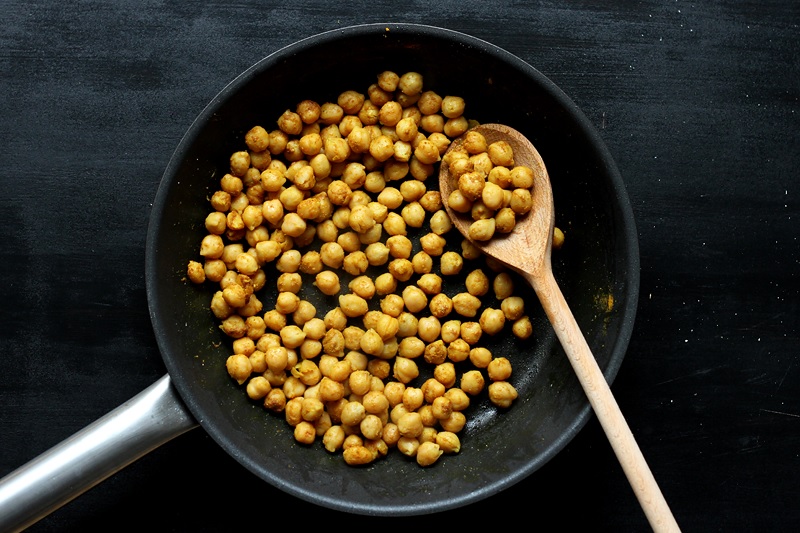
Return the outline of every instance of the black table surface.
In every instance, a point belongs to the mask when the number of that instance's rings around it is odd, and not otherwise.
[[[0,25],[0,227],[5,235],[0,242],[0,475],[5,475],[138,393],[166,373],[150,325],[144,282],[145,235],[152,202],[166,163],[191,121],[220,89],[244,69],[280,47],[322,31],[365,22],[410,22],[442,26],[480,37],[523,58],[557,83],[597,126],[623,174],[637,221],[641,252],[641,294],[633,339],[612,389],[680,525],[686,531],[786,531],[800,528],[800,263],[798,177],[800,166],[800,3],[789,1],[741,2],[626,1],[622,2],[321,2],[317,1],[208,3],[189,0],[128,3],[5,0]],[[100,528],[213,531],[277,526],[287,514],[298,528],[329,524],[386,527],[387,520],[339,514],[286,496],[248,472],[198,428],[169,442],[33,526],[36,531]],[[612,531],[644,531],[649,526],[595,418],[547,465],[510,489],[472,506],[432,516],[395,519],[399,525],[460,525],[485,515],[489,521]]]

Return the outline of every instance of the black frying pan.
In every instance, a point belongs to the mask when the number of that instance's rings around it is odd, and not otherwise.
[[[554,270],[572,310],[607,379],[612,381],[621,363],[632,331],[639,286],[638,244],[631,208],[617,167],[592,124],[563,92],[526,62],[486,42],[453,31],[411,24],[372,24],[331,31],[303,40],[263,59],[224,88],[192,124],[169,163],[154,202],[147,239],[146,279],[152,324],[169,375],[129,404],[96,425],[108,433],[108,422],[134,419],[124,430],[134,434],[141,425],[147,434],[113,453],[103,446],[105,465],[95,471],[85,468],[81,487],[54,488],[69,495],[54,495],[30,488],[33,472],[64,460],[57,449],[0,481],[0,516],[13,507],[17,523],[32,522],[132,460],[197,423],[234,458],[264,480],[300,498],[333,509],[371,515],[414,515],[450,509],[490,496],[531,474],[562,449],[588,420],[590,407],[532,291],[517,280],[534,322],[535,335],[523,342],[508,334],[491,339],[487,347],[512,359],[519,398],[510,410],[497,410],[485,398],[470,406],[461,451],[424,470],[398,452],[365,468],[346,467],[341,457],[294,443],[290,426],[246,396],[225,373],[225,362],[231,346],[208,309],[211,288],[194,286],[185,280],[186,261],[197,258],[210,193],[216,189],[232,152],[242,149],[244,133],[258,123],[271,130],[279,114],[306,98],[332,102],[343,89],[366,90],[380,70],[417,71],[424,75],[426,88],[466,98],[468,116],[478,121],[504,123],[526,133],[543,156],[553,185],[557,225],[567,232],[567,244],[554,255]],[[306,288],[303,295],[323,311],[332,304]],[[451,232],[447,246],[457,250],[461,238]],[[261,299],[269,304],[274,284],[269,282]],[[86,440],[80,433],[70,445],[84,449]],[[469,264],[458,279],[448,279],[451,288],[462,283]],[[131,406],[145,411],[143,417],[130,417]]]

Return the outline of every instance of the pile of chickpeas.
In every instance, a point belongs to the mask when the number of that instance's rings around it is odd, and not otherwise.
[[[472,220],[468,232],[469,237],[475,241],[489,241],[496,233],[507,234],[514,230],[518,218],[527,215],[532,209],[532,191],[534,184],[534,170],[528,166],[515,164],[513,149],[507,141],[499,140],[489,144],[484,136],[479,131],[468,131],[459,147],[448,152],[444,159],[455,187],[446,200],[449,207],[458,213],[469,215]]]
[[[386,70],[362,93],[348,89],[335,102],[319,103],[308,99],[280,115],[274,128],[255,126],[244,135],[244,147],[230,156],[230,168],[210,197],[211,210],[204,222],[207,234],[199,245],[199,260],[188,261],[188,279],[213,287],[210,308],[233,345],[225,368],[251,399],[285,418],[298,442],[307,445],[320,441],[328,452],[341,454],[348,465],[369,464],[395,449],[423,466],[433,465],[442,454],[459,453],[467,406],[482,394],[501,409],[510,407],[519,394],[510,382],[513,367],[509,358],[492,352],[480,342],[508,330],[523,340],[533,333],[522,298],[514,294],[514,277],[454,231],[443,205],[436,178],[437,168],[452,140],[473,126],[464,116],[465,100],[423,89],[423,77],[414,71],[400,75]]]

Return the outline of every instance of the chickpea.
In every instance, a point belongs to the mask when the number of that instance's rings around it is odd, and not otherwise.
[[[240,386],[247,381],[252,371],[252,365],[249,358],[243,354],[234,354],[229,356],[226,362],[227,371],[231,378],[237,381]]]
[[[340,289],[340,284],[338,275],[331,271],[322,271],[316,275],[315,284],[320,291],[324,294],[330,296],[337,294]]]
[[[420,228],[423,224],[425,220],[425,209],[417,202],[411,202],[402,208],[401,215],[407,226],[415,228]]]
[[[531,193],[528,189],[517,188],[513,190],[509,206],[516,214],[523,215],[529,212],[532,208],[533,204]]]
[[[460,383],[460,388],[466,393],[472,396],[479,394],[483,390],[485,383],[484,377],[479,370],[469,370],[462,375]]]
[[[419,357],[425,352],[426,343],[416,336],[410,336],[402,339],[399,344],[398,350],[398,354],[404,358],[413,359]]]
[[[451,96],[449,95],[442,98],[441,109],[443,115],[448,118],[455,118],[461,116],[465,109],[465,102],[463,98],[456,96]]]
[[[483,347],[474,347],[470,352],[469,358],[471,363],[477,368],[484,368],[488,367],[491,362],[493,357],[491,352],[487,348]]]
[[[457,252],[448,251],[443,253],[440,259],[440,268],[442,275],[457,275],[461,270],[463,266],[463,259]]]
[[[359,295],[350,293],[351,294],[339,295],[339,306],[344,314],[349,317],[354,317],[363,316],[368,310],[368,304],[366,300]]]
[[[312,318],[305,322],[302,327],[307,339],[311,339],[316,340],[322,339],[325,335],[326,331],[326,327],[324,321],[318,318]]]
[[[559,228],[555,226],[553,236],[552,245],[553,249],[560,249],[563,245],[565,239],[565,235],[563,231]]]
[[[356,295],[366,300],[371,299],[375,294],[375,285],[371,278],[363,275],[357,277],[350,281],[348,288]]]
[[[428,295],[434,295],[440,293],[442,290],[442,280],[436,273],[425,273],[417,280],[417,286]]]
[[[433,261],[429,254],[423,251],[421,251],[414,255],[411,262],[414,273],[423,275],[428,274],[431,272],[433,265]]]
[[[420,238],[420,243],[424,251],[431,256],[441,256],[444,252],[444,248],[446,244],[446,240],[438,234],[431,232]]]
[[[497,299],[501,301],[513,295],[514,283],[509,273],[503,272],[497,275],[493,281],[493,290]]]
[[[419,376],[419,369],[415,361],[412,359],[404,357],[396,357],[393,368],[393,377],[400,382],[406,384],[411,382]]]
[[[379,414],[383,412],[388,412],[389,406],[389,402],[382,390],[376,390],[372,389],[363,395],[362,402],[367,413],[373,414]],[[389,375],[389,363],[385,361],[375,361],[385,367],[385,371],[381,372],[382,378],[383,379]]]
[[[493,237],[496,230],[496,222],[494,218],[487,218],[485,219],[476,220],[470,224],[468,233],[471,240],[484,242],[489,240]]]
[[[508,207],[503,207],[495,216],[495,231],[501,233],[510,233],[516,226],[516,215],[512,209]]]
[[[445,210],[437,210],[431,217],[429,222],[431,230],[434,234],[443,235],[449,232],[452,228],[452,223]]]
[[[482,197],[482,193],[486,183],[483,174],[477,171],[473,171],[469,172],[465,172],[458,177],[457,184],[457,189],[463,196],[463,198],[470,202],[474,202]],[[453,200],[458,198],[453,198],[451,194],[451,205]],[[455,202],[457,204],[460,202]]]
[[[391,261],[388,266],[389,272],[399,281],[405,282],[409,280],[414,273],[414,269],[412,263],[408,259],[398,258]]]
[[[322,441],[324,446],[327,451],[332,453],[342,448],[344,442],[345,436],[344,430],[340,426],[336,425],[331,427],[324,433]]]
[[[405,437],[418,437],[422,432],[424,428],[420,414],[416,412],[407,412],[401,416],[397,422],[398,429],[401,435]]]
[[[412,313],[416,313],[425,308],[428,304],[428,300],[426,294],[420,288],[410,285],[405,287],[403,291],[402,296],[405,308]]]
[[[384,347],[384,343],[380,335],[373,329],[368,329],[361,338],[360,345],[361,351],[369,355],[378,356],[383,352]]]
[[[454,411],[448,418],[439,420],[439,424],[443,430],[448,432],[457,433],[461,431],[464,427],[466,423],[466,417],[462,412],[458,411]]]
[[[474,317],[477,313],[478,309],[480,308],[481,302],[478,298],[467,292],[463,292],[455,295],[452,299],[454,310],[459,314],[466,317]]]
[[[360,251],[356,251],[348,254],[344,259],[343,263],[343,267],[346,272],[354,276],[364,274],[369,266],[369,262],[364,252]]]
[[[515,296],[511,296],[503,300],[501,304],[501,310],[503,311],[504,315],[507,320],[515,321],[523,315],[525,310],[524,301],[521,297]]]
[[[434,369],[434,379],[443,385],[446,390],[454,386],[457,378],[454,363],[445,361],[436,365]]]
[[[475,345],[480,339],[482,335],[483,331],[482,326],[477,322],[464,322],[461,326],[461,332],[460,330],[461,337],[464,341],[471,345]]]
[[[512,326],[512,333],[517,337],[521,339],[527,339],[532,335],[533,331],[532,325],[530,320],[528,316],[524,316],[516,320],[515,320]]]
[[[280,292],[276,299],[275,309],[282,314],[286,315],[294,313],[298,307],[300,299],[294,292]]]
[[[490,401],[499,407],[504,408],[510,407],[514,400],[518,399],[518,392],[511,384],[505,381],[495,381],[488,386],[489,396]]]

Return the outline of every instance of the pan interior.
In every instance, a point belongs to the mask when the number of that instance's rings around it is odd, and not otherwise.
[[[195,287],[184,279],[187,260],[196,259],[210,195],[227,169],[229,155],[243,146],[244,133],[257,123],[272,130],[279,115],[302,100],[335,101],[339,93],[350,88],[364,92],[381,70],[416,71],[424,75],[425,87],[443,95],[460,95],[467,101],[467,117],[480,121],[505,123],[525,133],[541,153],[550,172],[556,207],[556,224],[568,234],[565,247],[554,254],[554,270],[570,306],[607,378],[612,380],[622,360],[631,331],[638,294],[638,251],[630,206],[615,165],[591,124],[563,93],[529,64],[487,43],[459,33],[424,25],[364,25],[317,35],[268,56],[225,87],[192,124],[167,167],[153,209],[148,238],[146,274],[152,321],[167,369],[184,401],[205,430],[230,454],[264,480],[303,499],[331,508],[363,514],[398,515],[420,514],[457,507],[498,492],[533,472],[562,448],[584,424],[590,411],[586,399],[532,292],[517,277],[517,285],[534,322],[534,337],[523,342],[508,334],[491,339],[489,348],[512,359],[519,398],[511,410],[498,410],[485,401],[471,405],[459,455],[444,457],[435,467],[424,469],[396,452],[366,468],[347,467],[339,455],[329,455],[317,445],[312,451],[294,442],[289,425],[247,398],[224,371],[230,345],[208,309],[210,289]],[[322,313],[332,305],[309,291],[304,294]],[[448,247],[458,251],[461,238],[449,233]],[[463,284],[467,266],[460,277],[447,282]],[[268,293],[262,299],[269,306]]]

